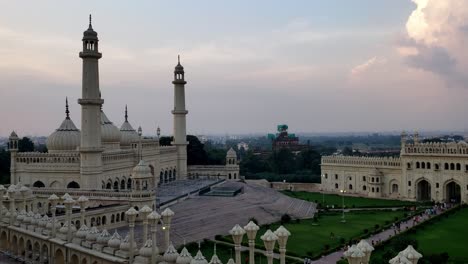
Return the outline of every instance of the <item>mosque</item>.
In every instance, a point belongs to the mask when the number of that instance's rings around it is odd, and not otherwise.
[[[132,186],[139,190],[152,190],[155,186],[178,180],[185,180],[189,178],[214,177],[221,179],[239,179],[239,168],[235,151],[231,149],[227,152],[226,166],[187,166],[186,116],[188,113],[185,102],[185,71],[179,60],[174,71],[174,107],[172,111],[174,123],[173,130],[173,143],[169,146],[159,146],[159,130],[153,138],[142,137],[142,129],[135,130],[129,121],[127,107],[125,107],[125,119],[120,129],[108,118],[103,110],[104,99],[102,98],[99,83],[99,60],[102,56],[99,50],[99,42],[97,32],[93,30],[90,20],[89,27],[84,33],[82,41],[83,49],[78,56],[83,60],[82,87],[82,98],[77,101],[81,106],[81,129],[77,128],[72,120],[68,107],[68,99],[66,103],[65,118],[61,124],[47,139],[47,145],[48,153],[18,153],[18,135],[12,131],[9,140],[9,148],[11,152],[11,184],[20,184],[30,187],[60,190],[71,188],[90,190],[112,190],[121,192],[131,190]],[[149,168],[150,175],[139,178],[132,174],[133,168],[139,163]]]

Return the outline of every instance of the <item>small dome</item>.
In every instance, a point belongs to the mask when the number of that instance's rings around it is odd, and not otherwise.
[[[144,160],[140,160],[140,161],[137,166],[134,167],[132,174],[132,178],[145,178],[152,177],[150,168]]]
[[[187,264],[191,263],[192,257],[186,248],[184,247],[179,255],[176,260],[176,264]]]
[[[12,139],[18,139],[18,136],[16,132],[14,131],[12,131],[9,138]]]
[[[139,136],[135,129],[134,129],[128,121],[128,117],[127,106],[125,109],[125,120],[120,129],[121,135],[121,141],[120,141],[122,146],[130,146],[132,142],[136,142],[139,140]]]
[[[227,155],[229,157],[237,157],[237,154],[232,147],[228,150]]]
[[[103,111],[101,111],[101,137],[102,143],[119,143],[120,145],[121,135],[120,130],[109,120]]]
[[[81,136],[80,132],[76,127],[71,119],[70,120],[68,105],[68,101],[66,98],[66,116],[65,120],[61,123],[60,127],[50,135],[47,139],[46,144],[47,148],[50,153],[66,151],[72,151],[76,150],[80,145],[81,140]]]
[[[175,71],[173,72],[178,73],[182,73],[184,72],[184,68],[180,63],[180,56],[178,56],[178,63],[175,67]]]
[[[91,14],[89,17],[89,26],[87,30],[83,32],[83,40],[97,40],[97,32],[94,31],[92,27],[91,20]]]

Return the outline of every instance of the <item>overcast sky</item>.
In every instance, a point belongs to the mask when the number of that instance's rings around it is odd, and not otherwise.
[[[287,123],[293,132],[379,131],[412,130],[467,130],[468,68],[468,0],[382,0],[226,1],[115,1],[28,1],[0,1],[0,136],[5,136],[15,129],[19,135],[48,135],[59,126],[64,117],[64,102],[67,95],[70,101],[71,118],[80,127],[80,108],[76,101],[81,94],[81,60],[78,56],[83,31],[87,28],[89,12],[93,14],[93,27],[99,33],[101,57],[100,64],[100,81],[106,115],[119,127],[124,119],[124,105],[128,104],[130,121],[135,128],[141,125],[145,134],[153,134],[159,124],[163,134],[172,134],[172,116],[173,100],[172,73],[179,53],[186,72],[186,91],[188,132],[194,134],[272,132],[278,123]]]

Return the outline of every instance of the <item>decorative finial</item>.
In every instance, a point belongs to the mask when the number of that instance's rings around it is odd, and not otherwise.
[[[89,27],[92,28],[92,16],[90,13],[89,18]]]
[[[66,115],[66,119],[70,119],[69,114],[69,112],[68,99],[66,96],[66,112],[65,110]]]
[[[180,66],[180,55],[178,55],[178,63]]]
[[[125,107],[125,122],[128,122],[128,117],[127,104]]]

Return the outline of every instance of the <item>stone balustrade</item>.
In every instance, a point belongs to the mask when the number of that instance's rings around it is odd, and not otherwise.
[[[323,156],[321,161],[321,165],[339,165],[352,166],[377,167],[383,167],[396,168],[401,167],[401,159],[392,157],[371,157],[349,156]]]

